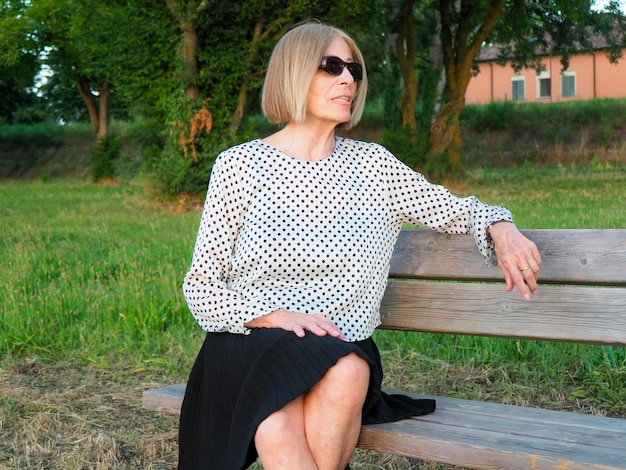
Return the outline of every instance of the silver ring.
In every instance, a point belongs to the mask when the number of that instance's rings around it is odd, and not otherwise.
[[[531,266],[527,266],[523,268],[518,269],[521,271],[525,271],[531,268],[529,267]]]

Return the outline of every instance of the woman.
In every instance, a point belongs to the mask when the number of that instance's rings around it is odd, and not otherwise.
[[[263,110],[270,121],[287,125],[271,136],[231,148],[220,155],[214,165],[191,267],[184,280],[184,293],[192,314],[208,333],[189,378],[180,424],[180,469],[245,469],[259,456],[265,469],[344,469],[356,445],[361,424],[393,421],[434,411],[435,402],[381,393],[382,374],[379,353],[370,335],[380,322],[379,308],[393,247],[404,222],[448,233],[472,233],[481,252],[487,257],[494,246],[510,292],[515,284],[526,299],[536,292],[540,260],[536,247],[516,229],[506,208],[484,205],[474,198],[456,198],[441,186],[431,184],[378,145],[335,137],[335,128],[355,126],[362,113],[368,81],[361,53],[352,39],[339,29],[317,23],[305,23],[289,31],[278,43],[271,57],[263,91]]]

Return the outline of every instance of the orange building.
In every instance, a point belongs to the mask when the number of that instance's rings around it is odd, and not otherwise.
[[[626,48],[623,56],[617,64],[611,64],[604,51],[605,42],[599,37],[595,42],[594,52],[571,55],[568,70],[562,70],[561,56],[544,56],[540,59],[545,69],[539,73],[533,69],[524,69],[516,73],[510,65],[500,65],[496,63],[498,48],[494,46],[484,48],[478,59],[479,74],[471,79],[466,94],[466,104],[483,104],[495,101],[509,100],[531,102],[547,102],[601,98],[626,98]]]

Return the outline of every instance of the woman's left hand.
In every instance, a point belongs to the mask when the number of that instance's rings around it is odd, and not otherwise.
[[[529,300],[532,294],[536,294],[538,289],[538,279],[541,261],[541,257],[535,244],[521,233],[513,223],[504,221],[491,226],[489,233],[495,245],[495,252],[497,257],[498,265],[502,271],[507,285],[507,291],[512,291],[515,285],[524,299]]]

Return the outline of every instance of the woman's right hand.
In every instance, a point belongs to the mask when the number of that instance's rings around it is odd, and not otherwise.
[[[322,314],[305,314],[289,311],[281,308],[263,316],[248,321],[245,326],[249,328],[280,328],[288,331],[292,331],[299,337],[304,337],[306,330],[318,336],[322,336],[329,335],[347,341],[346,337],[337,326]]]

